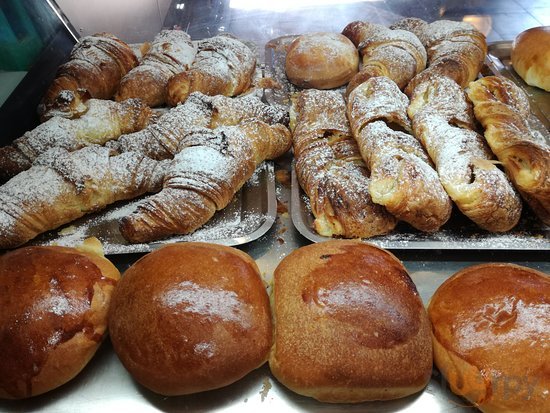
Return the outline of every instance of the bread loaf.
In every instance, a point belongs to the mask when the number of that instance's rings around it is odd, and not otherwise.
[[[529,85],[538,87],[550,92],[550,26],[542,26],[528,29],[519,34],[515,39],[512,46],[511,57],[512,65],[514,69],[522,78]]]

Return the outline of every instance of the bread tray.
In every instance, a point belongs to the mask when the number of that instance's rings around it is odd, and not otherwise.
[[[28,244],[33,245],[57,245],[72,246],[80,244],[84,239],[92,236],[96,237],[102,242],[105,254],[145,253],[154,250],[167,243],[187,241],[202,241],[231,246],[241,245],[256,239],[266,233],[276,220],[276,200],[274,167],[272,162],[264,162],[257,169],[254,174],[241,189],[226,208],[217,212],[210,221],[193,233],[183,236],[175,236],[151,243],[135,244],[129,244],[121,235],[118,228],[118,219],[132,212],[146,197],[127,202],[117,203],[98,213],[88,215],[57,229],[41,235]]]

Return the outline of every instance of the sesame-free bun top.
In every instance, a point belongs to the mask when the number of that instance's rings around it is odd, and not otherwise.
[[[490,263],[468,267],[456,273],[438,288],[431,299],[428,310],[432,328],[435,363],[448,382],[452,391],[464,397],[483,412],[521,412],[538,413],[547,412],[550,405],[550,277],[534,269],[506,263]]]
[[[103,257],[99,240],[87,240],[81,249],[53,246],[37,246],[25,247],[7,252],[0,257],[0,398],[16,399],[30,397],[47,392],[69,381],[79,373],[92,357],[99,346],[106,332],[108,307],[111,295],[120,274],[110,261]]]
[[[306,88],[331,89],[345,85],[358,72],[359,62],[359,57],[357,49],[351,41],[342,34],[329,32],[317,32],[298,36],[290,45],[286,54],[285,67],[286,75],[290,82],[299,87]]]
[[[432,368],[432,351],[428,318],[415,286],[400,261],[387,251],[363,242],[347,240],[332,240],[299,248],[282,260],[274,273],[274,344],[269,360],[271,371],[279,381],[294,392],[326,402],[352,403],[373,400],[393,399],[406,396],[422,390],[430,379]]]
[[[527,84],[538,87],[550,92],[550,26],[541,26],[528,29],[519,34],[513,43],[511,54],[512,65],[515,70]]]
[[[272,335],[271,316],[268,296],[255,261],[245,253],[235,248],[205,243],[190,242],[167,245],[142,257],[125,272],[113,298],[109,321],[110,336],[115,350],[124,366],[137,381],[154,392],[165,395],[182,395],[214,389],[231,384],[266,362],[271,345]]]

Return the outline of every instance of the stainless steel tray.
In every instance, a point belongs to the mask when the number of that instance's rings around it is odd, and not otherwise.
[[[235,196],[231,202],[225,209],[218,211],[212,219],[192,234],[167,238],[160,241],[143,244],[129,244],[121,235],[118,228],[118,220],[133,211],[144,198],[116,204],[98,213],[86,216],[56,230],[43,234],[31,242],[32,245],[59,245],[72,246],[80,244],[87,237],[95,236],[102,242],[105,254],[142,253],[151,251],[165,244],[183,241],[201,241],[233,246],[246,243],[258,238],[267,232],[276,220],[276,203],[274,169],[272,162],[265,162],[258,167],[253,175]]]

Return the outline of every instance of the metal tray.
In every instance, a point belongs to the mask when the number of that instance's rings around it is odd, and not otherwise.
[[[138,244],[129,244],[121,235],[118,228],[118,220],[122,217],[131,213],[144,198],[115,204],[100,212],[86,216],[60,228],[41,235],[31,242],[32,245],[59,245],[72,246],[80,244],[85,238],[93,236],[98,238],[102,242],[105,254],[143,253],[152,251],[167,243],[186,241],[201,241],[232,246],[247,243],[258,238],[267,232],[276,220],[276,202],[274,168],[272,162],[265,162],[257,168],[254,174],[241,189],[226,208],[217,212],[211,220],[192,234],[167,238],[157,242]]]

